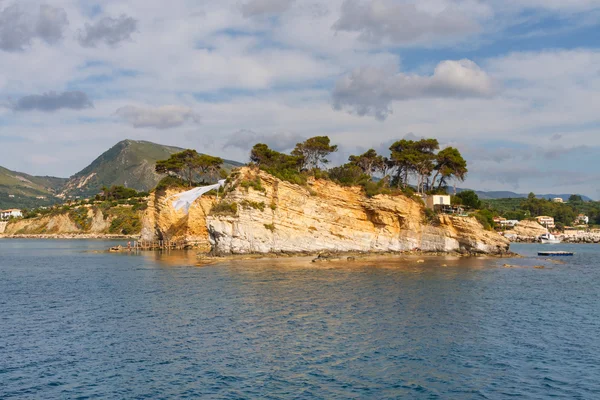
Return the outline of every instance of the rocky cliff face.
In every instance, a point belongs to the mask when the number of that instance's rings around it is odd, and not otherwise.
[[[501,253],[508,250],[509,242],[495,232],[486,232],[474,218],[442,216],[431,224],[425,222],[422,202],[404,197],[381,195],[368,199],[359,188],[342,187],[329,181],[317,180],[310,182],[307,188],[282,181],[266,173],[244,167],[229,186],[227,194],[222,201],[222,212],[214,212],[206,217],[209,239],[215,251],[228,254],[337,251],[366,251],[375,252],[419,250],[435,252],[450,252]]]
[[[148,241],[162,240],[181,241],[185,241],[198,247],[199,250],[207,252],[211,250],[208,228],[206,222],[207,216],[211,208],[216,201],[215,197],[205,196],[202,197],[194,203],[187,214],[182,211],[176,211],[172,205],[174,195],[181,192],[183,190],[168,190],[166,191],[154,192],[150,196],[147,208],[142,219],[142,226],[141,239]]]
[[[531,221],[523,220],[511,230],[504,233],[510,236],[512,235],[522,239],[527,239],[529,240],[538,238],[541,235],[548,232],[547,228],[546,228],[541,225],[536,221]]]
[[[121,232],[111,232],[111,225],[116,217],[112,215],[105,215],[100,209],[94,208],[87,208],[87,215],[84,208],[79,222],[83,225],[78,225],[68,211],[58,214],[50,215],[29,219],[20,219],[11,221],[7,223],[4,230],[0,233],[9,236],[27,236],[38,235],[46,237],[73,237],[82,236],[91,237],[118,236]]]

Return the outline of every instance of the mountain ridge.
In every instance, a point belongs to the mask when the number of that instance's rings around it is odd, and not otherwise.
[[[86,197],[96,195],[104,185],[108,187],[115,185],[128,187],[141,191],[148,191],[154,188],[163,176],[155,172],[156,161],[169,158],[173,154],[184,150],[183,148],[159,144],[147,141],[126,139],[119,142],[96,158],[88,166],[71,177],[62,190],[61,195],[65,197]],[[223,167],[227,170],[244,164],[230,160],[224,160]]]
[[[172,154],[185,150],[179,147],[164,145],[142,140],[125,139],[117,143],[94,159],[91,163],[80,171],[68,178],[34,176],[0,167],[0,209],[9,208],[33,208],[41,206],[47,206],[61,202],[68,198],[86,198],[98,194],[103,186],[121,185],[141,191],[148,191],[154,188],[163,176],[155,173],[155,165],[156,161],[169,158]],[[223,168],[230,169],[244,164],[231,160],[224,160]]]

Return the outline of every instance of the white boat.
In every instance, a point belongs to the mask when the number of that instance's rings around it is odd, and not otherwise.
[[[542,234],[539,238],[541,243],[544,244],[557,244],[561,243],[561,240],[549,233],[544,233],[546,234]]]

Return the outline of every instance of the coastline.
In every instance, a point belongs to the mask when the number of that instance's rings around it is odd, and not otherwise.
[[[0,234],[0,239],[22,239],[55,240],[125,240],[139,240],[139,235],[121,235],[87,234],[29,234],[7,235]]]

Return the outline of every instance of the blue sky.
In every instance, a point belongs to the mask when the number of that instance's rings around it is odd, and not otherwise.
[[[226,0],[222,1],[170,0],[168,7],[161,0],[52,0],[2,0],[0,4],[0,166],[33,174],[69,176],[86,166],[103,151],[123,139],[147,140],[189,148],[246,162],[250,146],[259,140],[285,151],[304,138],[327,133],[340,148],[332,161],[342,164],[349,155],[372,147],[384,152],[392,141],[405,137],[437,137],[444,146],[457,146],[468,160],[470,172],[464,186],[478,189],[546,193],[581,193],[600,200],[600,114],[597,107],[600,91],[600,0],[328,0]]]

